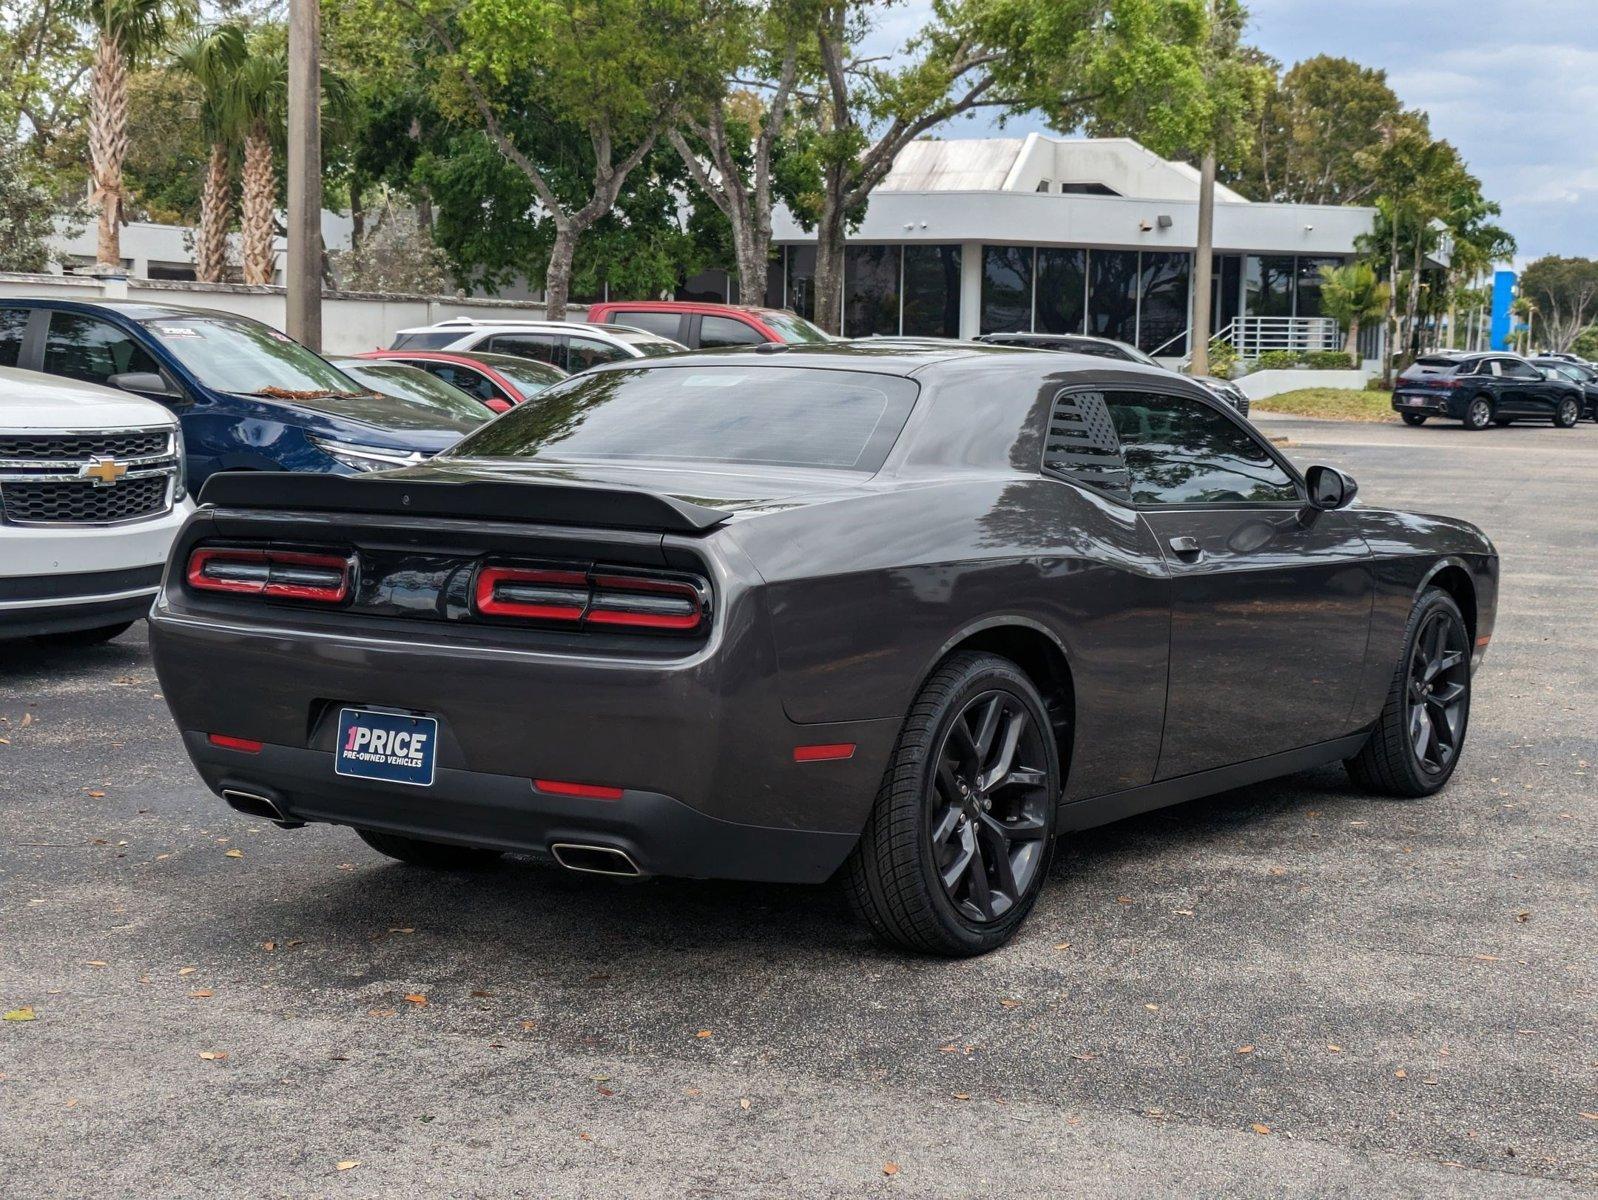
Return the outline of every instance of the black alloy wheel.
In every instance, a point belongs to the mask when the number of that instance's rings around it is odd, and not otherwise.
[[[1493,419],[1493,406],[1490,400],[1485,396],[1477,396],[1469,402],[1463,419],[1466,428],[1477,431],[1485,430]]]
[[[1406,631],[1405,648],[1383,710],[1361,752],[1344,763],[1352,779],[1363,788],[1380,794],[1412,798],[1433,794],[1449,780],[1459,761],[1467,732],[1471,694],[1471,646],[1469,630],[1456,601],[1443,590],[1434,588],[1423,593],[1413,609]]]
[[[1568,429],[1573,428],[1578,424],[1581,416],[1581,404],[1573,397],[1567,397],[1560,402],[1553,420],[1556,427]]]
[[[1006,915],[1028,894],[1046,856],[1043,842],[1049,831],[1049,772],[1043,732],[1034,716],[1018,697],[1003,691],[990,691],[969,699],[948,729],[938,753],[936,772],[929,781],[928,824],[935,865],[945,893],[958,912],[973,922],[988,923]]]
[[[1055,722],[1031,678],[1012,661],[989,653],[965,651],[952,654],[931,673],[913,702],[862,835],[842,874],[852,909],[883,941],[908,950],[957,957],[986,953],[1006,943],[1031,910],[1045,882],[1052,853],[1057,806],[1062,786]]]
[[[1400,416],[1405,424],[1416,427],[1424,425],[1428,419],[1426,414],[1407,412],[1403,412]]]
[[[1430,612],[1413,643],[1409,666],[1407,727],[1413,752],[1422,769],[1434,775],[1450,770],[1462,746],[1468,706],[1469,674],[1469,653],[1464,626],[1443,608]]]

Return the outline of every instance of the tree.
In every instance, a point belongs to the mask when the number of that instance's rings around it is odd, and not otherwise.
[[[287,52],[281,29],[274,27],[256,34],[250,41],[246,56],[234,71],[230,103],[243,137],[243,162],[241,188],[241,231],[243,276],[245,284],[271,284],[275,270],[274,236],[277,183],[273,147],[282,140],[287,100]]]
[[[1540,318],[1539,330],[1543,345],[1553,353],[1567,353],[1588,324],[1598,304],[1598,263],[1586,258],[1547,256],[1528,265],[1520,278],[1520,295]]]
[[[54,231],[55,198],[50,189],[41,182],[36,165],[28,161],[21,147],[0,137],[0,271],[41,272],[47,268],[51,255],[48,239]]]
[[[749,303],[764,294],[770,257],[774,187],[773,159],[799,79],[801,46],[814,39],[806,24],[808,0],[778,0],[766,13],[732,26],[737,32],[726,41],[730,67],[749,61],[770,81],[761,83],[766,96],[729,87],[709,101],[702,112],[686,111],[681,128],[667,134],[695,183],[729,222],[741,295]]]
[[[525,179],[535,199],[538,217],[552,226],[545,276],[546,310],[553,319],[565,318],[578,240],[613,209],[628,179],[688,105],[716,93],[724,57],[713,50],[734,7],[729,0],[519,0],[470,0],[449,8],[435,0],[375,0],[380,15],[404,18],[430,41],[439,54],[437,100],[449,115],[473,112],[497,150]],[[570,152],[570,130],[582,133],[582,158],[551,157],[540,151]],[[539,146],[537,134],[551,134]]]
[[[174,48],[174,66],[192,80],[199,96],[200,125],[208,145],[208,157],[200,202],[199,225],[196,243],[196,274],[199,282],[222,282],[226,271],[226,240],[232,202],[232,149],[241,124],[238,78],[247,57],[246,37],[242,26],[226,24],[197,32]]]
[[[89,108],[89,147],[94,185],[93,198],[99,209],[97,261],[102,266],[121,267],[120,226],[126,222],[122,167],[127,154],[129,73],[140,63],[158,52],[167,42],[173,31],[187,23],[193,10],[191,0],[72,0],[75,14],[91,26],[95,36],[94,63],[90,81]]]
[[[1363,325],[1382,316],[1386,309],[1389,296],[1389,286],[1379,281],[1374,267],[1367,262],[1356,261],[1342,266],[1320,268],[1321,282],[1321,304],[1323,312],[1346,325],[1348,331],[1344,349],[1350,355],[1356,354],[1359,334]]]
[[[1369,203],[1380,184],[1368,168],[1368,157],[1401,118],[1403,108],[1382,72],[1343,58],[1320,55],[1301,62],[1275,80],[1258,111],[1252,151],[1229,180],[1256,201],[1337,205]]]
[[[451,289],[448,255],[433,241],[429,232],[421,228],[413,210],[399,207],[392,203],[393,197],[385,195],[369,232],[348,251],[335,252],[331,257],[340,286],[348,290],[389,293],[440,294]]]

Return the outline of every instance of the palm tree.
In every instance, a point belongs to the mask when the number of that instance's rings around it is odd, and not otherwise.
[[[75,0],[76,15],[94,29],[96,40],[89,95],[88,135],[95,202],[99,205],[97,263],[120,268],[120,227],[126,222],[123,166],[128,148],[129,75],[134,66],[166,45],[172,32],[186,24],[194,11],[193,0]]]
[[[1320,268],[1321,280],[1321,304],[1324,312],[1347,325],[1348,331],[1343,352],[1352,355],[1357,354],[1357,342],[1362,325],[1380,317],[1386,312],[1390,294],[1388,285],[1379,281],[1375,269],[1367,262],[1357,261],[1341,266]]]
[[[196,274],[199,282],[222,282],[226,268],[226,238],[232,200],[231,165],[239,123],[236,100],[236,79],[247,53],[244,31],[239,25],[226,24],[197,32],[174,47],[174,65],[193,80],[200,94],[200,121],[210,150],[201,200],[196,253]]]
[[[274,39],[270,44],[257,39],[234,74],[233,104],[244,135],[241,218],[243,274],[245,284],[269,284],[276,268],[273,246],[276,181],[273,149],[284,123],[287,99],[287,47]]]

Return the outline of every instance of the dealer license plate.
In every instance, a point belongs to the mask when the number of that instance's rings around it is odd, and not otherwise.
[[[425,787],[433,783],[438,724],[435,718],[403,715],[346,707],[340,713],[334,764],[335,772],[340,775]]]

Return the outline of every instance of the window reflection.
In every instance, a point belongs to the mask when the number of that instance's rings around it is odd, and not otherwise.
[[[1141,287],[1137,345],[1147,353],[1181,357],[1187,352],[1188,300],[1192,258],[1186,253],[1160,253],[1144,252],[1141,257],[1140,283]]]
[[[1251,434],[1224,415],[1193,399],[1147,393],[1118,392],[1108,394],[1110,410],[1130,474],[1132,501],[1145,504],[1271,502],[1296,502],[1299,498],[1296,484]]]
[[[906,245],[903,258],[903,289],[904,295],[902,333],[907,336],[959,337],[960,327],[961,246],[954,245]]]
[[[1089,256],[1088,333],[1133,344],[1137,342],[1137,309],[1139,256],[1137,251],[1094,251]]]
[[[1034,263],[1034,252],[1031,246],[983,246],[983,271],[981,295],[981,332],[1030,331],[1032,318],[1032,275]]]
[[[1087,251],[1082,249],[1039,247],[1037,254],[1036,331],[1052,333],[1082,333],[1086,306]]]
[[[114,375],[132,372],[157,372],[158,364],[131,336],[107,322],[90,316],[63,312],[51,312],[42,368],[44,373],[104,384]]]
[[[900,247],[896,245],[857,245],[846,248],[844,280],[845,304],[843,331],[846,337],[862,337],[876,335],[896,335],[899,331],[899,289]]]

